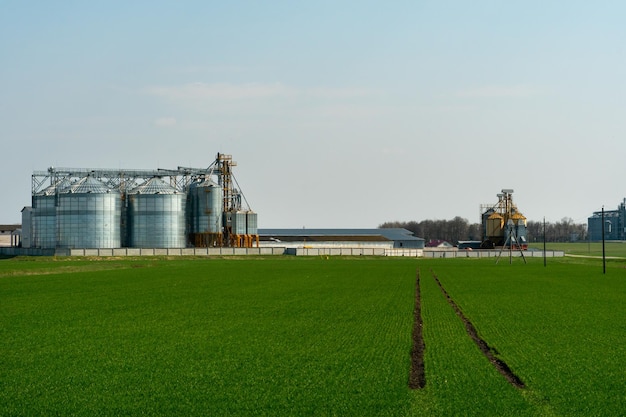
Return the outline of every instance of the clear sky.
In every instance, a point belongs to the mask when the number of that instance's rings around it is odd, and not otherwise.
[[[501,188],[514,188],[514,201],[527,219],[557,221],[567,216],[580,224],[601,207],[614,210],[626,195],[626,2],[620,1],[345,1],[24,1],[0,0],[0,223],[20,223],[21,209],[31,203],[31,173],[50,167],[147,169],[209,166],[217,152],[232,154],[238,165],[234,173],[249,204],[259,214],[259,227],[376,227],[386,221],[465,218],[478,223],[480,203],[495,203]]]

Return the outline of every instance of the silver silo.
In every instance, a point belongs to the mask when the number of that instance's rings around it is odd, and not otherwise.
[[[191,203],[190,211],[191,221],[191,231],[195,233],[220,233],[222,230],[222,216],[223,194],[222,188],[217,184],[208,179],[203,181],[192,183],[189,188],[189,200]]]
[[[185,194],[157,178],[152,178],[128,192],[128,212],[129,246],[140,248],[182,248],[186,246],[185,237]]]
[[[58,191],[57,221],[58,239],[58,246],[72,248],[116,248],[121,246],[121,197],[119,192],[111,189],[93,177],[87,176],[67,188]]]
[[[32,196],[32,205],[33,209],[32,213],[31,222],[32,227],[31,232],[31,246],[38,248],[55,248],[57,243],[56,200],[56,194],[58,190],[69,184],[66,180],[63,184],[53,184],[37,193]]]
[[[221,243],[221,239],[223,226],[222,218],[223,206],[223,188],[209,179],[205,179],[190,184],[188,191],[188,202],[187,211],[188,211],[190,242],[195,246],[200,247],[211,246]]]
[[[247,234],[252,235],[257,235],[258,233],[258,218],[257,213],[256,213],[252,211],[248,211],[246,214],[246,228]]]
[[[246,220],[247,214],[243,211],[238,211],[232,214],[232,234],[237,235],[245,235],[247,232]]]

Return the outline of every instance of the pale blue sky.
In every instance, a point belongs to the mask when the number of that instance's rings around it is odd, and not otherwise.
[[[537,1],[515,2],[487,1],[317,1],[313,2],[209,1],[0,1],[0,137],[2,153],[0,223],[20,223],[22,206],[30,205],[31,173],[51,166],[89,168],[164,168],[209,166],[217,152],[232,154],[238,165],[235,174],[252,209],[259,213],[259,227],[375,227],[386,221],[464,218],[478,223],[480,203],[496,203],[501,188],[513,188],[516,205],[531,220],[571,218],[580,223],[603,205],[612,210],[626,197],[624,182],[626,146],[626,3],[619,1]]]

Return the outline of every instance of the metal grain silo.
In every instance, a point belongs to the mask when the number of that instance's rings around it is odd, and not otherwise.
[[[247,232],[246,241],[246,247],[252,247],[255,242],[257,247],[259,246],[258,225],[258,218],[256,213],[250,210],[246,214],[246,228]]]
[[[87,176],[68,187],[58,191],[57,220],[58,240],[58,247],[79,248],[116,248],[121,246],[121,197],[119,192],[110,189],[95,178]]]
[[[182,248],[186,246],[185,237],[185,208],[186,202],[184,193],[177,190],[158,178],[152,178],[128,192],[128,212],[129,246],[140,248]]]
[[[247,218],[247,213],[243,211],[238,211],[233,213],[231,220],[232,222],[232,234],[237,235],[243,235],[247,234],[247,226],[246,222]]]
[[[514,223],[515,232],[519,245],[523,247],[527,246],[527,220],[525,216],[518,212],[515,212],[511,217]]]
[[[32,199],[31,232],[31,246],[38,248],[52,248],[56,247],[57,241],[57,222],[56,203],[57,199],[56,195],[59,189],[63,189],[69,185],[68,180],[58,184],[53,184],[39,192],[33,195]]]
[[[499,240],[503,235],[504,222],[504,218],[499,214],[495,212],[488,216],[486,226],[486,231],[487,237],[495,241]]]
[[[256,213],[252,211],[248,211],[246,214],[246,233],[250,235],[258,235],[258,218],[257,213]]]
[[[223,226],[222,218],[223,210],[223,188],[209,179],[205,179],[191,184],[188,189],[187,205],[190,239],[191,243],[195,246],[200,247],[212,246],[220,243]]]

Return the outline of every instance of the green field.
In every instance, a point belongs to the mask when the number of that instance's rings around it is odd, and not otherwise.
[[[591,256],[602,257],[602,242],[586,242],[564,243],[556,243],[546,243],[546,250],[561,250],[570,255]],[[626,242],[616,241],[607,241],[605,244],[605,257],[617,257],[626,258]],[[533,243],[528,246],[535,249],[543,250],[543,243]]]
[[[23,415],[272,415],[440,416],[444,415],[509,416],[622,416],[626,401],[626,352],[624,345],[626,330],[626,261],[611,260],[604,275],[600,260],[579,258],[551,259],[545,268],[541,259],[495,265],[490,259],[326,258],[269,257],[246,259],[131,259],[17,258],[0,260],[0,416]],[[527,386],[522,389],[511,386],[491,365],[468,336],[462,324],[432,277],[434,273],[482,336]],[[421,390],[408,389],[416,281],[419,272],[424,335],[426,386]]]

